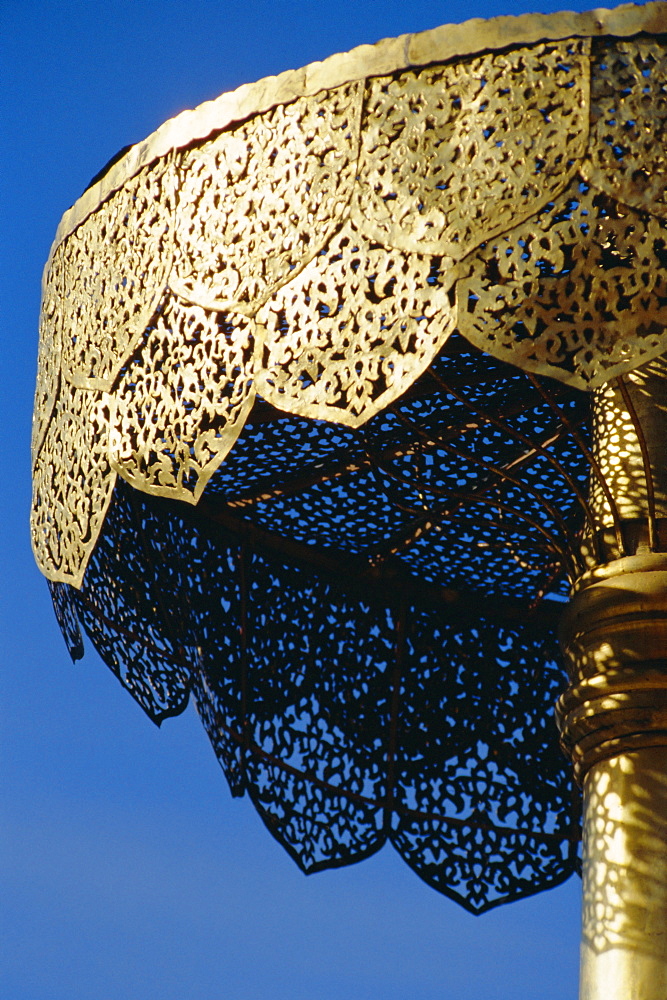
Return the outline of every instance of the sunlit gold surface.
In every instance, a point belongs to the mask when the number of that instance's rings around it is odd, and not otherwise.
[[[601,476],[593,476],[591,483],[591,502],[598,520],[609,527],[613,522],[609,494],[614,498],[618,517],[625,521],[648,517],[650,501],[656,518],[667,518],[667,356],[656,359],[627,375],[621,383],[610,383],[595,391],[593,409],[593,443],[598,459]],[[651,499],[649,499],[648,473],[651,480]]]
[[[667,5],[658,3],[609,11],[477,21],[383,42],[247,87],[180,116],[124,155],[65,215],[45,273],[33,446],[34,485],[33,544],[39,565],[49,578],[80,585],[117,473],[145,492],[196,502],[239,434],[257,395],[284,411],[358,427],[400,395],[422,374],[454,329],[497,358],[578,386],[591,388],[660,354],[667,345],[667,283],[660,253],[667,237],[667,110],[661,89],[667,59],[663,39],[645,34],[667,28]],[[629,150],[620,161],[607,150],[622,141]],[[620,87],[627,92],[622,113],[614,104]]]
[[[561,622],[561,643],[572,683],[558,702],[558,719],[564,747],[572,758],[579,780],[599,760],[646,743],[667,745],[667,555],[665,543],[665,520],[667,516],[667,358],[661,357],[641,367],[624,378],[595,391],[593,405],[593,447],[596,465],[591,475],[590,494],[597,523],[618,529],[615,557],[601,563],[586,552],[592,567],[575,582],[574,593]]]
[[[617,557],[598,566],[592,557],[591,568],[576,581],[574,594],[561,622],[561,643],[572,683],[558,701],[557,716],[563,746],[584,789],[583,921],[580,1000],[663,1000],[667,995],[667,550],[665,527],[667,511],[667,363],[661,357],[595,393],[593,412],[593,445],[597,468],[591,476],[591,499],[598,521],[608,526],[603,545]]]
[[[616,561],[614,576],[608,564],[601,579],[594,572],[571,601],[562,622],[561,640],[571,678],[571,685],[559,700],[558,715],[564,747],[573,759],[576,775],[580,778],[599,760],[642,745],[667,744],[667,554],[646,554]]]
[[[667,747],[653,747],[622,754],[594,765],[588,773],[585,782],[583,925],[581,953],[581,1000],[663,1000],[667,995]]]
[[[583,576],[562,621],[562,643],[572,684],[558,701],[557,715],[564,748],[571,756],[575,773],[584,786],[583,920],[581,952],[580,1000],[663,1000],[667,993],[667,553],[649,552],[645,541],[633,555],[616,560]]]

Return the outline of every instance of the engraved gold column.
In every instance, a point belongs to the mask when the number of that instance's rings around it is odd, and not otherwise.
[[[390,843],[421,879],[476,913],[557,885],[576,872],[581,838],[579,784],[584,788],[584,915],[582,1000],[665,1000],[667,661],[667,3],[476,21],[379,42],[249,86],[183,113],[112,161],[63,217],[44,272],[33,438],[32,544],[73,659],[83,655],[83,634],[156,723],[194,701],[234,795],[249,794],[268,829],[306,872],[353,863]],[[552,705],[566,686],[557,709],[567,761],[559,746]]]
[[[664,550],[664,531],[667,524],[667,362],[661,358],[634,372],[616,387],[606,387],[596,393],[594,419],[597,466],[603,475],[592,482],[592,495],[601,522],[606,524],[613,558],[581,575],[561,626],[561,639],[573,686],[559,700],[558,710],[564,745],[573,758],[576,775],[584,789],[583,920],[581,954],[581,1000],[660,1000],[667,995],[667,554]],[[611,535],[612,513],[616,519],[616,538]]]

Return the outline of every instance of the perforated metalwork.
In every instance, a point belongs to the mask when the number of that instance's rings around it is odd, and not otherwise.
[[[79,391],[63,379],[44,442],[38,453],[33,470],[33,504],[31,516],[33,550],[38,563],[49,579],[80,585],[87,564],[96,544],[113,490],[116,476],[109,464],[109,399],[106,393],[94,390]]]
[[[254,365],[254,341],[248,319],[237,313],[221,313],[182,303],[176,297],[166,295],[136,352],[121,371],[112,403],[110,454],[112,467],[136,488],[159,495],[173,495],[196,502],[215,468],[232,446],[253,403],[255,392],[252,380]]]
[[[363,86],[361,81],[307,99],[303,98],[257,116],[178,156],[178,191],[175,265],[170,280],[171,287],[184,299],[217,310],[238,309],[252,315],[265,298],[313,258],[340,221],[350,199],[356,167]]]
[[[588,143],[588,39],[578,39],[495,53],[447,65],[414,70],[369,81],[365,109],[359,185],[354,214],[366,234],[389,246],[413,252],[442,254],[459,260],[483,241],[529,217],[562,190]]]
[[[618,555],[627,541],[608,481],[632,473],[632,518],[648,522],[649,545],[660,535],[665,487],[627,403],[625,376],[667,350],[667,240],[665,228],[665,4],[492,22],[389,41],[247,88],[169,123],[102,173],[64,218],[45,273],[33,443],[33,544],[38,562],[50,580],[56,613],[73,658],[82,655],[82,630],[147,713],[158,722],[194,700],[234,794],[249,794],[269,829],[305,871],[351,863],[391,843],[422,878],[475,912],[556,884],[576,868],[579,809],[549,710],[565,681],[554,634],[570,580],[604,559],[613,532]],[[635,432],[631,455],[598,447],[609,380],[614,404]]]
[[[61,315],[60,302],[62,295],[62,246],[55,252],[45,276],[45,287],[41,305],[37,373],[32,429],[31,446],[33,465],[46,433],[58,395],[61,363]]]
[[[659,355],[667,348],[667,248],[664,214],[665,47],[663,37],[599,38],[584,18],[578,34],[549,39],[548,18],[540,28],[546,40],[454,59],[432,59],[426,67],[397,65],[363,78],[351,53],[351,80],[313,89],[308,80],[323,80],[324,68],[273,83],[277,100],[271,105],[265,87],[256,111],[239,95],[241,112],[214,128],[208,111],[201,134],[173,131],[179,141],[143,166],[132,151],[110,171],[119,183],[109,192],[104,175],[83,198],[46,269],[34,440],[37,469],[33,526],[38,561],[51,579],[80,581],[101,520],[72,498],[86,487],[55,451],[67,432],[52,422],[94,415],[95,426],[76,433],[95,439],[92,458],[74,460],[97,478],[117,472],[142,490],[196,501],[248,419],[254,394],[285,411],[358,427],[407,391],[456,329],[485,352],[529,370],[590,389]],[[75,395],[108,391],[104,407]],[[110,494],[111,478],[92,491]],[[86,539],[63,548],[63,538]]]
[[[173,251],[173,208],[174,180],[172,157],[167,157],[141,172],[120,189],[81,224],[62,246],[62,288],[60,302],[62,329],[62,371],[66,380],[79,389],[110,389],[121,365],[147,326],[164,291],[166,278],[170,271]]]
[[[667,214],[667,53],[664,42],[644,37],[629,41],[617,40],[595,45],[591,71],[591,127],[590,162],[584,168],[589,181],[617,200],[638,209],[648,211],[664,219]]]
[[[525,223],[485,243],[465,260],[457,290],[459,297],[458,328],[473,344],[527,370],[549,374],[576,385],[595,387],[655,357],[667,349],[667,223],[647,213],[636,211],[598,191],[576,176],[566,190]]]
[[[266,339],[265,361],[256,381],[258,394],[277,407],[295,413],[357,426],[401,394],[404,389],[429,364],[455,325],[456,310],[450,292],[452,277],[443,272],[442,258],[395,253],[361,235],[353,225],[344,226],[301,273],[277,292],[257,314],[257,322]]]
[[[576,867],[579,804],[572,796],[566,762],[560,755],[549,707],[564,683],[552,627],[538,620],[505,625],[486,620],[471,628],[465,609],[452,618],[440,608],[416,607],[409,589],[384,598],[371,583],[356,594],[334,580],[186,515],[186,507],[134,493],[121,480],[103,533],[80,591],[68,587],[68,613],[77,617],[109,666],[156,722],[182,708],[190,690],[234,794],[248,794],[271,832],[306,872],[351,863],[379,850],[388,840],[419,876],[475,913],[563,881]]]
[[[196,507],[136,491],[120,478],[103,530],[79,590],[54,584],[54,601],[73,656],[81,655],[77,620],[124,685],[156,721],[183,709],[191,693],[234,794],[249,794],[272,833],[306,871],[355,862],[390,841],[420,877],[475,912],[558,883],[576,868],[579,799],[572,795],[567,763],[560,755],[550,707],[565,683],[554,633],[572,564],[575,533],[587,524],[589,396],[554,383],[535,383],[518,369],[487,358],[455,334],[410,393],[358,429],[306,419],[258,405]]]

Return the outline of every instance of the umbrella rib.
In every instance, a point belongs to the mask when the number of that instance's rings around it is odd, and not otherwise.
[[[492,604],[473,591],[464,591],[425,582],[412,574],[401,564],[393,560],[386,560],[381,567],[374,567],[366,557],[344,552],[331,548],[306,544],[277,534],[235,515],[228,510],[207,503],[205,493],[195,508],[168,498],[154,497],[153,502],[174,514],[208,530],[219,530],[224,534],[226,543],[237,545],[241,539],[247,542],[249,549],[263,549],[275,557],[306,566],[334,584],[366,598],[373,597],[395,607],[404,589],[427,606],[453,611],[457,621],[481,615],[488,620],[525,623],[528,604],[522,601],[497,597]],[[554,628],[558,620],[558,608],[548,609],[543,605],[530,617],[534,624]]]
[[[168,653],[157,645],[146,638],[146,629],[144,628],[141,632],[137,632],[130,628],[122,625],[115,619],[111,619],[96,606],[88,595],[81,591],[77,595],[77,600],[82,603],[96,620],[111,630],[139,644],[149,653],[167,661],[179,667],[190,668],[190,663],[184,654],[183,648],[180,644],[176,653]]]
[[[528,451],[502,466],[495,466],[455,447],[416,428],[417,435],[431,446],[440,447],[447,452],[485,470],[500,478],[514,484],[537,499],[559,525],[571,548],[574,540],[561,516],[537,489],[509,474],[509,470],[534,460],[539,455],[543,455],[545,448],[559,439],[565,431],[562,426],[540,445],[534,444]],[[435,487],[429,487],[429,492],[443,497],[452,495],[452,491]],[[496,487],[497,483],[491,483],[482,488],[476,488],[472,493],[483,492]],[[401,479],[407,486],[407,480]],[[391,471],[386,474],[392,477]]]
[[[372,459],[368,452],[364,455],[355,455],[349,452],[340,459],[328,465],[312,468],[281,486],[275,486],[271,477],[266,477],[263,483],[241,496],[227,502],[228,506],[239,508],[274,499],[291,496],[328,481],[355,474],[364,470],[372,465]],[[439,436],[439,440],[454,440],[471,431],[479,430],[489,419],[482,417],[480,419],[461,421],[447,428],[447,433]],[[509,418],[522,413],[535,406],[525,395],[502,408],[498,414],[499,418]],[[385,449],[381,454],[383,459],[401,458],[414,453],[416,441],[412,440],[392,448]],[[437,386],[426,393],[412,395],[431,396],[442,387]],[[401,416],[402,421],[409,426],[409,421]],[[410,395],[407,393],[400,399],[405,400]]]
[[[265,750],[250,739],[248,746],[249,752],[259,759],[303,781],[307,781],[318,788],[362,805],[377,809],[383,805],[383,799],[376,799],[331,783],[321,778],[303,771]],[[525,830],[517,829],[513,827],[503,827],[470,818],[451,817],[435,813],[429,813],[405,806],[393,801],[393,812],[408,818],[437,822],[464,828],[473,825],[477,828],[489,831],[524,834]],[[214,710],[216,727],[241,746],[244,741],[244,736],[224,723],[218,710]],[[534,836],[558,843],[573,840],[572,833],[561,834],[539,832]]]
[[[466,491],[451,489],[447,494],[452,498],[460,501],[451,511],[427,512],[415,519],[402,531],[397,533],[382,546],[368,553],[368,558],[375,565],[380,565],[387,557],[395,555],[444,522],[453,519],[452,515],[461,510],[467,503],[479,503],[496,508],[527,523],[551,542],[551,551],[562,556],[567,555],[550,532],[533,519],[495,498],[488,498],[484,493],[496,488],[497,483],[491,483],[481,489]],[[415,485],[403,477],[392,473],[393,478],[407,486]],[[502,530],[501,522],[491,521],[489,525]],[[397,501],[396,506],[412,513],[412,508],[402,507]]]
[[[525,371],[524,375],[534,386],[553,411],[568,429],[581,451],[588,461],[604,493],[609,505],[620,555],[625,556],[625,544],[618,507],[595,456],[579,433],[578,427],[572,423],[553,397],[540,383],[538,379],[530,372]],[[597,527],[589,505],[587,505],[589,522],[592,529],[593,537],[597,539]]]
[[[389,727],[386,760],[387,773],[386,798],[383,810],[383,830],[387,835],[391,829],[391,821],[395,803],[395,794],[398,718],[400,710],[400,694],[405,647],[406,616],[407,610],[403,600],[395,617],[395,631],[394,660],[391,678],[391,694]]]
[[[492,425],[532,448],[537,448],[564,479],[575,495],[593,531],[595,530],[595,523],[588,501],[570,474],[547,448],[505,423],[505,413],[493,414],[481,410],[454,389],[451,384],[434,373],[436,379],[445,391],[450,393],[468,409]],[[590,453],[578,432],[578,428],[583,421],[583,417],[571,422],[550,394],[545,391],[536,378],[524,372],[528,375],[530,382],[558,417],[562,425],[572,436],[584,456],[592,464]],[[559,386],[554,396],[562,395],[562,390]]]

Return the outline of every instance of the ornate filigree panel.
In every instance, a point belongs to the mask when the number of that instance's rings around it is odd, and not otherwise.
[[[62,373],[70,383],[79,388],[108,390],[120,367],[149,322],[162,296],[172,261],[174,172],[170,156],[147,168],[116,192],[79,226],[63,245],[62,350]]]
[[[667,214],[667,48],[663,42],[648,38],[594,42],[591,72],[591,124],[590,161],[584,168],[591,183],[619,201],[665,218]]]
[[[265,362],[256,382],[259,395],[274,405],[287,411],[358,426],[402,393],[428,365],[454,327],[456,313],[451,289],[452,273],[441,258],[397,253],[363,237],[352,224],[345,225],[303,271],[278,291],[257,315],[257,322],[266,328]]]
[[[113,490],[115,475],[109,467],[108,453],[109,399],[106,393],[91,390],[82,392],[63,381],[43,445],[38,453],[33,474],[33,504],[31,518],[33,549],[38,563],[50,578],[80,586],[86,564],[95,546]]]
[[[576,177],[564,193],[527,222],[484,244],[465,261],[457,288],[459,297],[458,330],[473,343],[497,357],[529,370],[545,373],[584,388],[592,388],[661,354],[667,347],[667,224],[651,215],[623,206]]]
[[[293,416],[284,415],[280,420],[262,419],[262,413],[266,411],[258,406],[235,445],[210,481],[205,494],[215,502],[220,501],[240,510],[247,507],[250,499],[269,498],[293,490],[292,469],[297,466],[304,475],[318,481],[322,474],[333,478],[342,471],[365,468],[367,463],[363,442],[358,432],[342,425]]]
[[[367,235],[384,244],[413,252],[437,253],[460,259],[483,240],[525,220],[565,186],[575,164],[586,148],[588,120],[588,41],[579,39],[484,55],[468,61],[406,72],[370,81],[365,110],[360,171],[355,217]]]
[[[51,418],[58,394],[60,376],[62,322],[62,259],[63,251],[62,245],[57,248],[45,275],[40,317],[37,374],[33,415],[31,448],[33,468],[42,444]]]
[[[218,310],[241,309],[252,314],[266,297],[319,251],[347,208],[356,172],[362,85],[360,81],[270,110],[183,154],[180,160],[176,239],[177,253],[171,287],[187,300]]]
[[[382,845],[382,803],[387,793],[387,743],[391,698],[390,674],[396,637],[390,613],[374,603],[356,604],[306,575],[256,553],[247,567],[248,630],[246,684],[246,726],[249,744],[245,752],[246,786],[267,827],[305,870],[315,870],[372,853]]]
[[[196,503],[211,474],[235,442],[255,398],[252,382],[255,349],[252,321],[240,314],[215,312],[184,304],[172,296],[166,297],[134,356],[127,361],[114,390],[110,450],[112,466],[131,484],[149,493],[176,496]]]

